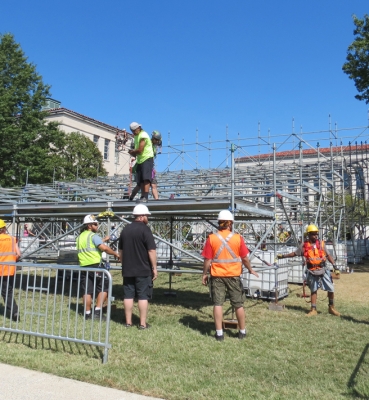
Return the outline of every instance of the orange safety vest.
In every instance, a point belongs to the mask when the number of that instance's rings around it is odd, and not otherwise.
[[[10,262],[15,263],[17,259],[16,246],[16,242],[15,238],[7,234],[0,234],[0,263]],[[14,276],[16,268],[15,264],[13,265],[0,264],[0,276]]]
[[[326,261],[326,253],[324,249],[325,247],[324,241],[320,242],[318,239],[315,243],[315,247],[308,241],[304,242],[303,247],[303,254],[306,260],[308,269],[313,270],[314,270],[322,268],[322,263]]]
[[[214,277],[233,277],[240,276],[242,272],[242,261],[239,255],[240,244],[241,242],[241,237],[239,234],[235,234],[227,230],[219,231],[217,233],[209,235],[210,244],[213,250],[213,256],[210,274]]]

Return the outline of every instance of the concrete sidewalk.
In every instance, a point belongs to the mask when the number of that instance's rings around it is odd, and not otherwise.
[[[10,400],[71,400],[69,399],[81,400],[85,399],[92,400],[159,400],[152,397],[148,397],[105,387],[64,378],[35,371],[0,363],[0,376],[3,376],[0,392],[0,400]]]

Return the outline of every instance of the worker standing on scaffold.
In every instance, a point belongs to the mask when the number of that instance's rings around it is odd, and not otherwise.
[[[328,311],[331,315],[340,316],[340,313],[334,308],[334,287],[330,271],[326,266],[326,260],[328,260],[333,266],[336,275],[340,274],[340,273],[336,266],[332,257],[326,248],[324,241],[320,241],[318,238],[319,230],[317,226],[313,225],[309,225],[306,230],[307,238],[301,247],[297,248],[294,252],[286,254],[278,254],[277,258],[281,259],[294,257],[303,255],[306,261],[307,267],[307,285],[309,286],[311,293],[311,309],[306,316],[315,316],[318,314],[316,309],[317,299],[317,291],[320,285],[323,290],[328,292],[329,306]]]
[[[151,139],[153,148],[154,156],[154,164],[152,174],[151,188],[154,199],[158,201],[159,197],[157,186],[157,183],[155,165],[155,161],[157,154],[161,152],[162,142],[162,136],[160,132],[156,130],[152,131],[152,135]]]
[[[206,242],[202,255],[204,259],[202,282],[203,285],[207,285],[209,281],[208,273],[210,270],[211,296],[214,306],[213,311],[216,331],[215,338],[218,341],[224,341],[223,328],[223,305],[227,289],[229,295],[231,304],[235,310],[239,328],[238,338],[243,339],[246,337],[245,314],[243,306],[245,299],[242,284],[240,277],[242,273],[242,264],[246,267],[250,273],[258,277],[258,275],[252,268],[249,260],[247,256],[249,252],[242,237],[238,234],[232,232],[232,227],[234,220],[233,214],[228,210],[222,210],[218,216],[219,231],[214,234],[210,234]]]
[[[134,135],[134,148],[128,151],[129,154],[137,159],[136,180],[137,184],[141,186],[141,197],[139,202],[148,203],[148,198],[149,190],[152,179],[153,163],[154,154],[151,140],[148,134],[142,128],[140,124],[136,122],[132,122],[130,125],[130,129]]]
[[[155,165],[155,161],[157,154],[161,153],[162,141],[162,137],[160,132],[156,130],[153,130],[151,140],[152,144],[154,157],[154,161],[152,173],[152,179],[150,184],[152,192],[152,195],[155,200],[159,200],[159,196],[157,187],[157,183]],[[133,201],[134,198],[139,191],[141,187],[138,183],[135,188],[133,190],[129,198],[130,201]]]

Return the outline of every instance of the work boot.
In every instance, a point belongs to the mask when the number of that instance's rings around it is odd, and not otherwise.
[[[342,315],[336,310],[335,311],[334,305],[329,305],[328,312],[329,310],[329,314],[336,316],[338,316],[338,317]]]
[[[311,308],[310,312],[307,313],[308,318],[309,317],[313,316],[317,316],[318,314],[316,308]]]

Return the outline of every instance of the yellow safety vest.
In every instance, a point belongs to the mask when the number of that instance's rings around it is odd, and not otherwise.
[[[83,231],[78,237],[76,241],[79,262],[80,266],[84,266],[96,264],[99,264],[101,260],[101,251],[96,247],[92,241],[92,237],[96,234],[88,230]]]

